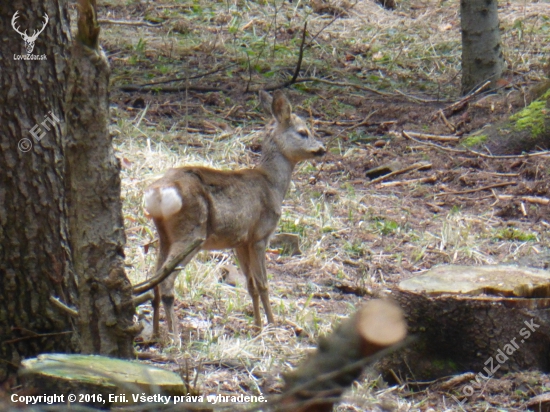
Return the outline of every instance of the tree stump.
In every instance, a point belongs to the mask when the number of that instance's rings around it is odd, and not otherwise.
[[[378,368],[386,379],[395,382],[397,377],[418,380],[429,380],[442,376],[470,371],[485,379],[511,371],[537,369],[546,372],[550,371],[550,272],[538,269],[503,265],[477,267],[463,266],[439,266],[423,274],[401,282],[391,293],[403,309],[409,328],[409,333],[417,337],[417,341],[406,349],[387,358],[378,364]]]
[[[39,394],[54,395],[64,395],[63,403],[74,403],[81,406],[86,405],[102,409],[117,405],[126,406],[134,404],[132,394],[143,395],[149,395],[160,394],[173,396],[177,395],[181,396],[186,394],[185,387],[180,376],[172,372],[136,362],[100,356],[88,355],[44,354],[32,359],[24,360],[20,372],[25,388],[35,389]],[[69,394],[76,395],[74,401],[68,399]]]
[[[330,336],[320,338],[317,350],[313,353],[295,370],[285,376],[285,387],[278,406],[277,411],[309,412],[328,412],[333,410],[333,406],[347,387],[360,375],[363,368],[374,355],[402,341],[406,335],[406,326],[402,312],[394,302],[383,300],[371,300],[349,318],[342,322]]]

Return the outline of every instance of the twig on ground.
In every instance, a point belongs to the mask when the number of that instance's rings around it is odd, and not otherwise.
[[[443,111],[444,110],[440,110],[439,113],[440,116],[444,124],[448,127],[451,132],[452,133],[456,133],[456,127],[448,121],[448,120]]]
[[[165,23],[161,23],[155,24],[145,21],[132,21],[120,20],[102,19],[98,19],[97,22],[101,24],[113,24],[120,25],[139,26],[156,27],[160,27]]]
[[[192,79],[196,79],[205,77],[214,74],[232,67],[236,65],[235,63],[220,67],[219,67],[208,72],[195,75],[184,78],[172,78],[164,80],[147,83],[137,85],[133,85],[121,86],[122,87],[129,87],[131,86],[144,88],[145,87],[175,82],[182,81],[186,81]]]
[[[355,88],[361,90],[368,91],[378,95],[385,96],[397,96],[393,93],[382,92],[372,88],[363,85],[346,82],[342,82],[332,81],[314,77],[308,77],[306,78],[297,79],[294,83],[311,82],[316,82],[342,87],[350,87]]]
[[[487,81],[479,87],[458,101],[442,109],[443,113],[447,116],[461,109],[474,97],[483,91],[491,82]],[[436,114],[433,118],[435,119]]]
[[[513,185],[517,185],[518,183],[517,181],[514,181],[510,182],[503,182],[490,185],[472,189],[461,191],[447,192],[434,194],[436,196],[455,195],[473,193],[494,188],[501,187],[509,186]]]
[[[191,91],[204,93],[213,92],[222,92],[229,93],[231,90],[220,87],[199,86],[185,85],[182,86],[164,87],[144,86],[134,85],[127,85],[123,86],[120,86],[119,89],[124,92],[136,92],[140,91],[145,92],[158,92],[171,93],[182,92],[187,90]]]
[[[421,133],[410,131],[403,131],[404,135],[405,133],[409,136],[412,136],[420,139],[433,140],[447,142],[456,142],[460,140],[460,138],[456,136],[442,135],[429,134],[425,133]]]
[[[468,150],[449,148],[435,143],[424,141],[419,140],[410,135],[407,131],[403,130],[402,132],[402,136],[419,144],[436,148],[444,151],[457,153],[468,154],[469,152]]]
[[[407,94],[403,92],[398,89],[394,89],[396,93],[401,95],[404,97],[413,101],[425,103],[438,103],[442,101],[439,99],[428,99],[422,98],[408,94]]]
[[[544,151],[532,153],[528,153],[519,155],[490,155],[482,153],[468,149],[456,149],[443,146],[433,143],[419,140],[413,137],[406,131],[402,131],[402,135],[406,138],[410,140],[414,141],[419,144],[433,147],[444,151],[465,154],[469,154],[477,156],[484,158],[493,159],[510,159],[527,158],[543,156],[550,156],[550,151]]]
[[[529,196],[525,196],[505,195],[497,195],[497,199],[500,200],[515,200],[515,199],[523,201],[529,203],[542,205],[546,205],[550,204],[550,199],[541,197]]]
[[[383,182],[376,186],[376,188],[383,188],[399,186],[411,184],[424,183],[434,183],[437,181],[437,177],[434,175],[426,177],[401,181],[399,181]]]
[[[412,171],[430,169],[432,166],[432,164],[427,162],[419,162],[407,167],[384,175],[365,183],[365,187],[385,180],[390,177]]]
[[[350,131],[362,126],[368,125],[370,124],[369,122],[370,118],[379,110],[375,110],[371,112],[361,121],[351,126],[346,127],[345,131]]]

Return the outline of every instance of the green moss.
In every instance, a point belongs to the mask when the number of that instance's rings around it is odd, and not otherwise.
[[[534,101],[528,106],[510,117],[510,121],[515,122],[514,128],[519,131],[529,129],[533,137],[537,137],[541,134],[545,132],[545,120],[548,115],[548,111],[546,109],[546,100],[550,98],[550,90],[548,90],[542,97]]]
[[[451,370],[456,371],[458,368],[455,362],[449,359],[433,359],[432,362],[432,367],[437,370]]]
[[[496,240],[520,241],[522,242],[531,241],[537,241],[537,237],[535,233],[524,232],[518,229],[509,227],[508,228],[504,228],[497,231],[494,236]]]
[[[477,146],[485,142],[488,138],[489,137],[485,134],[477,134],[479,135],[474,134],[466,138],[462,141],[462,145],[469,147]]]

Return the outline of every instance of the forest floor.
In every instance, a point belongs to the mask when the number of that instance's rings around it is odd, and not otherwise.
[[[329,150],[323,159],[298,165],[277,231],[299,235],[301,255],[291,256],[273,248],[268,253],[269,285],[277,323],[258,333],[253,330],[251,300],[243,286],[232,287],[220,279],[236,265],[231,251],[201,252],[178,276],[176,305],[182,341],[150,345],[146,336],[138,348],[154,363],[171,370],[189,370],[198,394],[279,394],[284,374],[299,363],[315,346],[318,339],[367,300],[387,293],[399,282],[441,264],[483,265],[503,262],[545,268],[550,265],[549,235],[550,163],[548,156],[501,158],[471,153],[455,141],[428,140],[410,132],[462,137],[502,118],[523,106],[522,92],[543,78],[550,50],[550,2],[515,0],[500,3],[501,34],[508,71],[496,94],[482,91],[461,102],[460,89],[460,19],[458,1],[404,0],[393,10],[386,10],[372,0],[351,1],[195,1],[167,0],[157,2],[110,0],[100,2],[101,40],[112,66],[112,132],[122,165],[124,209],[127,238],[127,270],[133,283],[152,275],[156,254],[154,224],[143,215],[142,190],[171,166],[197,164],[229,169],[249,167],[258,162],[262,128],[268,120],[258,108],[257,91],[289,81],[296,70],[305,20],[308,24],[298,80],[285,90],[297,114],[304,117]],[[537,372],[517,372],[490,380],[470,398],[463,398],[461,384],[441,390],[440,381],[420,386],[405,382],[389,387],[372,371],[365,373],[344,396],[336,411],[457,411],[524,410],[525,401],[550,388],[548,376]],[[373,181],[366,174],[371,168],[388,165],[395,171],[417,164],[417,168]],[[139,309],[146,323],[150,318],[150,305]],[[120,20],[142,22],[134,25],[120,24]]]

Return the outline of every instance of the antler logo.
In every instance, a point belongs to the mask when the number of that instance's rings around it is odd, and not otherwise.
[[[12,26],[16,32],[20,34],[24,40],[27,53],[30,54],[33,52],[36,40],[38,36],[45,28],[49,20],[48,16],[45,12],[44,17],[44,23],[41,29],[38,31],[35,30],[32,36],[27,36],[27,29],[25,32],[21,32],[17,26],[16,28],[16,19],[17,21],[19,11],[16,11],[12,19]]]

